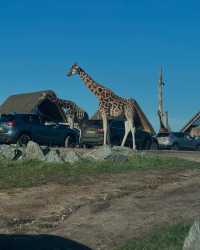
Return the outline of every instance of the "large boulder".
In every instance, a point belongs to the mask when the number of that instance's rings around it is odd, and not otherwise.
[[[62,158],[61,158],[58,150],[52,149],[46,154],[46,155],[45,157],[47,162],[60,163],[64,162],[63,161]]]
[[[72,164],[73,163],[77,162],[81,160],[81,157],[73,150],[68,150],[63,156],[64,163],[65,162],[67,162]]]
[[[200,248],[200,219],[199,219],[197,220],[196,220],[190,229],[190,230],[187,237],[186,238],[184,242],[183,250],[199,250]]]
[[[128,156],[121,154],[115,153],[113,153],[107,157],[106,160],[112,161],[113,162],[117,162],[115,163],[120,162],[124,162],[128,161]]]
[[[15,160],[20,157],[20,155],[23,153],[14,145],[0,145],[0,158],[4,158],[10,160]]]
[[[118,154],[125,156],[129,156],[134,154],[135,151],[132,149],[128,147],[116,146],[115,146],[112,148],[113,152],[113,153]]]
[[[130,155],[132,155],[134,151],[131,149],[127,147],[115,146],[112,149],[112,154],[107,157],[106,159],[114,162],[123,162],[128,161]]]
[[[45,157],[39,145],[36,143],[32,141],[29,141],[26,148],[25,153],[25,159],[35,160],[39,160],[44,161],[45,159]]]
[[[93,160],[97,161],[104,160],[107,158],[112,154],[112,150],[111,146],[107,145],[105,145],[100,147],[99,147],[83,155],[84,158],[89,160]]]

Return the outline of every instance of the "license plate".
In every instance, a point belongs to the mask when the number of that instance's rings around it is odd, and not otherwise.
[[[96,134],[96,131],[87,131],[87,134]]]

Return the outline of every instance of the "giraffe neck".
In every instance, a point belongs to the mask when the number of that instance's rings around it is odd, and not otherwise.
[[[87,115],[85,111],[80,108],[77,104],[72,101],[68,100],[62,100],[61,98],[60,103],[61,101],[61,106],[67,110],[67,112],[66,113],[71,116],[73,116],[73,119],[80,120],[84,119]]]
[[[57,105],[58,105],[63,108],[70,109],[72,108],[72,106],[70,102],[66,100],[61,99],[57,99],[56,101]]]
[[[100,93],[104,88],[103,86],[95,82],[83,69],[79,68],[79,72],[78,73],[80,77],[84,82],[87,88],[99,98],[100,98]]]
[[[69,109],[71,110],[75,108],[75,104],[72,102],[67,100],[63,100],[63,106],[64,106]]]

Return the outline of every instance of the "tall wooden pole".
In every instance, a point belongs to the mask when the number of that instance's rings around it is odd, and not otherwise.
[[[163,104],[163,88],[164,84],[163,79],[163,70],[161,66],[160,77],[158,83],[158,110],[160,114],[160,115],[162,119],[164,115]]]
[[[167,132],[168,130],[168,113],[166,112],[164,112],[163,103],[163,89],[164,85],[163,76],[163,70],[161,66],[161,68],[160,75],[158,83],[158,113],[160,124],[160,132]]]

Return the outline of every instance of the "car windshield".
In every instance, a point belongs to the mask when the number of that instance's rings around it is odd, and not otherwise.
[[[179,138],[184,137],[184,134],[179,132],[175,132],[174,134],[173,132],[173,135]]]

